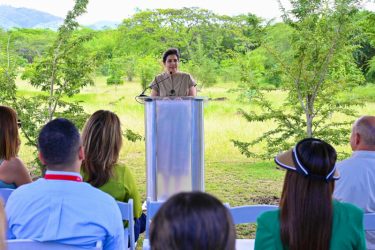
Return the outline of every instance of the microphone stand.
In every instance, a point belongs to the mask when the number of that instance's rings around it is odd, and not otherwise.
[[[149,86],[148,86],[145,88],[144,89],[141,94],[136,97],[146,97],[148,96],[144,94],[147,90],[147,89],[151,88],[150,89],[155,86],[162,82],[163,82],[168,79],[172,76],[172,72],[168,72],[171,74],[169,76],[165,78],[158,82],[157,81],[156,76],[155,78],[155,82]]]

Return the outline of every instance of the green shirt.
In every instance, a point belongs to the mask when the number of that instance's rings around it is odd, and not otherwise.
[[[357,250],[366,250],[364,229],[363,228],[363,213],[359,208],[347,203],[341,203],[337,201],[333,201],[333,220],[332,235],[330,243],[330,250],[348,250],[352,249]],[[280,232],[279,210],[272,211],[263,213],[257,220],[257,229],[255,243],[255,250],[280,250],[284,249],[281,239]]]
[[[127,202],[129,199],[133,199],[134,211],[134,217],[139,218],[142,213],[142,206],[140,196],[138,191],[136,187],[135,181],[131,172],[129,168],[123,165],[116,164],[114,167],[114,176],[105,184],[98,188],[108,194],[112,196],[115,200],[123,202]]]

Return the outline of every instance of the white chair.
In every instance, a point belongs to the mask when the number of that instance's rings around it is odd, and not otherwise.
[[[122,218],[124,220],[128,221],[128,227],[124,228],[124,232],[125,246],[127,249],[129,237],[130,239],[130,250],[135,250],[135,241],[134,224],[133,205],[133,199],[129,199],[127,203],[117,201],[117,203],[121,212]]]
[[[5,206],[6,203],[9,197],[14,190],[15,189],[5,188],[0,188],[0,197],[2,198],[4,206]]]
[[[163,203],[164,202],[155,201],[151,201],[151,199],[149,196],[147,199],[147,209],[146,228],[146,233],[145,238],[143,241],[143,250],[149,250],[150,248],[149,242],[150,224],[152,220],[152,219],[158,211]]]
[[[14,240],[7,240],[7,250],[84,250],[82,249],[91,250],[102,250],[103,246],[101,241],[98,241],[95,246],[91,248],[75,246],[58,243],[50,242],[40,242],[27,239],[16,239]]]
[[[149,238],[150,228],[150,224],[152,220],[152,219],[158,211],[159,210],[161,206],[164,202],[156,201],[151,201],[151,199],[149,196],[147,199],[147,210],[146,227],[146,234],[145,238],[147,239]]]
[[[278,206],[272,205],[247,205],[249,206],[244,206],[232,207],[228,208],[232,216],[235,225],[239,224],[250,223],[256,223],[257,218],[264,212],[270,211],[278,209]],[[247,250],[254,249],[255,241],[254,239],[236,239],[236,250]]]
[[[364,226],[364,230],[367,231],[375,231],[375,213],[365,213],[364,216],[363,222]]]
[[[255,223],[257,219],[262,213],[278,209],[278,206],[272,205],[248,205],[246,206],[230,207],[229,210],[232,216],[234,224]]]

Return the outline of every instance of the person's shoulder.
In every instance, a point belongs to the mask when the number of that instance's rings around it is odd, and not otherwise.
[[[20,197],[21,199],[33,197],[32,193],[38,192],[38,191],[40,188],[39,187],[44,180],[42,178],[30,183],[24,184],[16,188],[12,193],[7,203],[12,199],[19,199],[16,197]]]
[[[269,211],[263,213],[258,217],[257,221],[261,223],[263,222],[268,224],[268,222],[275,221],[277,221],[279,218],[279,209],[275,209],[277,210]]]
[[[333,201],[334,211],[336,213],[344,213],[348,215],[350,217],[354,216],[355,217],[362,217],[363,215],[363,210],[354,205],[350,203],[342,202],[335,200]]]
[[[355,158],[351,156],[351,157],[345,159],[337,163],[337,168],[341,176],[342,176],[343,173],[344,177],[347,173],[350,173],[354,171],[358,171],[357,162],[358,162]]]
[[[113,178],[117,179],[115,180],[120,180],[124,178],[125,176],[129,174],[130,170],[129,169],[125,164],[117,163],[114,167],[114,174]]]
[[[91,201],[97,204],[102,209],[106,209],[109,207],[114,207],[115,204],[117,208],[116,200],[109,194],[99,189],[94,187],[87,183],[82,183],[83,186],[84,184],[84,192],[87,194],[85,195],[87,199],[92,200],[92,197],[95,197],[95,201]]]
[[[80,185],[80,189],[88,194],[92,195],[93,197],[97,197],[101,199],[113,199],[112,196],[109,195],[98,188],[94,187],[88,183],[84,182],[81,182]]]
[[[180,71],[176,74],[179,76],[183,78],[191,78],[191,75],[190,74],[185,72]]]
[[[16,157],[12,157],[12,158],[6,161],[5,160],[2,167],[7,168],[12,168],[12,171],[17,171],[17,169],[24,168],[25,168],[24,164],[20,158]]]
[[[170,75],[166,72],[163,72],[157,75],[156,76],[156,77],[159,81],[160,78],[164,78],[169,76]]]

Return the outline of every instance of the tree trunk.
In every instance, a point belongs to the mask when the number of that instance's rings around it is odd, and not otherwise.
[[[313,137],[313,133],[312,129],[314,114],[314,106],[315,96],[311,95],[312,94],[307,94],[306,99],[306,108],[305,112],[306,116],[306,127],[307,137],[309,138]]]
[[[313,118],[311,114],[306,114],[306,127],[307,137],[310,137],[308,138],[312,137],[312,126]]]

